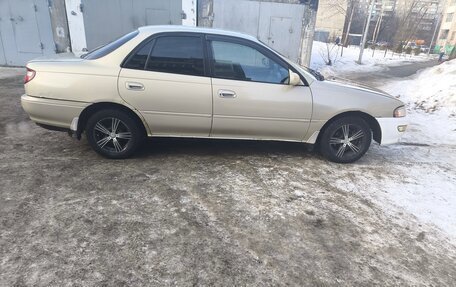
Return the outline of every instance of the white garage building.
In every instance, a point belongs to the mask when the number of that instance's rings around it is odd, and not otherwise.
[[[203,26],[234,30],[254,35],[267,44],[293,60],[305,65],[309,63],[318,0],[153,0],[0,0],[0,65],[23,66],[29,60],[37,57],[66,52],[82,53],[111,41],[122,35],[131,31],[140,26],[169,24],[178,25]]]

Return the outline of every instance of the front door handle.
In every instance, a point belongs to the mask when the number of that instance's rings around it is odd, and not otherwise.
[[[218,92],[220,97],[225,98],[234,98],[236,97],[236,93],[234,91],[228,90],[219,90]]]
[[[126,88],[130,90],[132,90],[141,91],[145,89],[143,84],[135,82],[126,82]]]

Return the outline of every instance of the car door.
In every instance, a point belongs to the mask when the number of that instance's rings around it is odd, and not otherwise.
[[[303,140],[309,126],[312,110],[312,98],[310,88],[305,85],[293,86],[288,84],[289,74],[289,68],[286,62],[269,50],[259,44],[252,41],[231,37],[207,36],[208,53],[211,60],[213,98],[213,121],[211,133],[211,137],[247,138],[260,139],[277,139],[299,141]]]
[[[211,80],[206,74],[203,36],[195,33],[169,33],[156,36],[146,40],[136,48],[124,62],[121,69],[118,82],[119,93],[124,100],[138,110],[144,117],[153,135],[194,136],[200,136],[205,137],[209,136],[211,126],[212,106],[212,99]]]

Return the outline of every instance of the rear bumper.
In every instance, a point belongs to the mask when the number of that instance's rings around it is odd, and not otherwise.
[[[378,122],[381,129],[381,140],[380,144],[385,145],[389,144],[393,144],[399,142],[407,127],[408,121],[407,117],[400,118],[376,118],[377,122]]]
[[[89,103],[50,99],[34,97],[26,95],[21,96],[21,103],[23,108],[27,113],[31,120],[41,125],[56,127],[70,130],[73,119],[79,116],[83,109],[89,105]]]

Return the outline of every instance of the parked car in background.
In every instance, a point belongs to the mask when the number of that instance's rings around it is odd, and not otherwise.
[[[116,159],[129,157],[136,151],[146,137],[167,136],[234,139],[277,140],[301,142],[316,145],[324,156],[332,161],[343,163],[353,162],[362,157],[370,146],[372,139],[382,144],[396,143],[406,129],[405,107],[401,101],[381,91],[361,86],[326,80],[317,72],[295,64],[251,36],[227,31],[189,27],[169,26],[150,26],[140,28],[115,41],[77,58],[72,56],[38,59],[28,62],[25,80],[25,94],[21,99],[23,107],[33,121],[46,128],[71,131],[78,139],[84,133],[93,149],[103,156]]]
[[[377,46],[382,48],[390,46],[388,45],[390,44],[386,41],[381,41],[376,43]]]
[[[418,45],[414,42],[408,42],[402,47],[407,48],[415,49],[417,46]]]
[[[429,47],[429,46],[424,45],[420,45],[419,47],[421,51],[421,52],[426,53],[428,52],[430,48]]]

